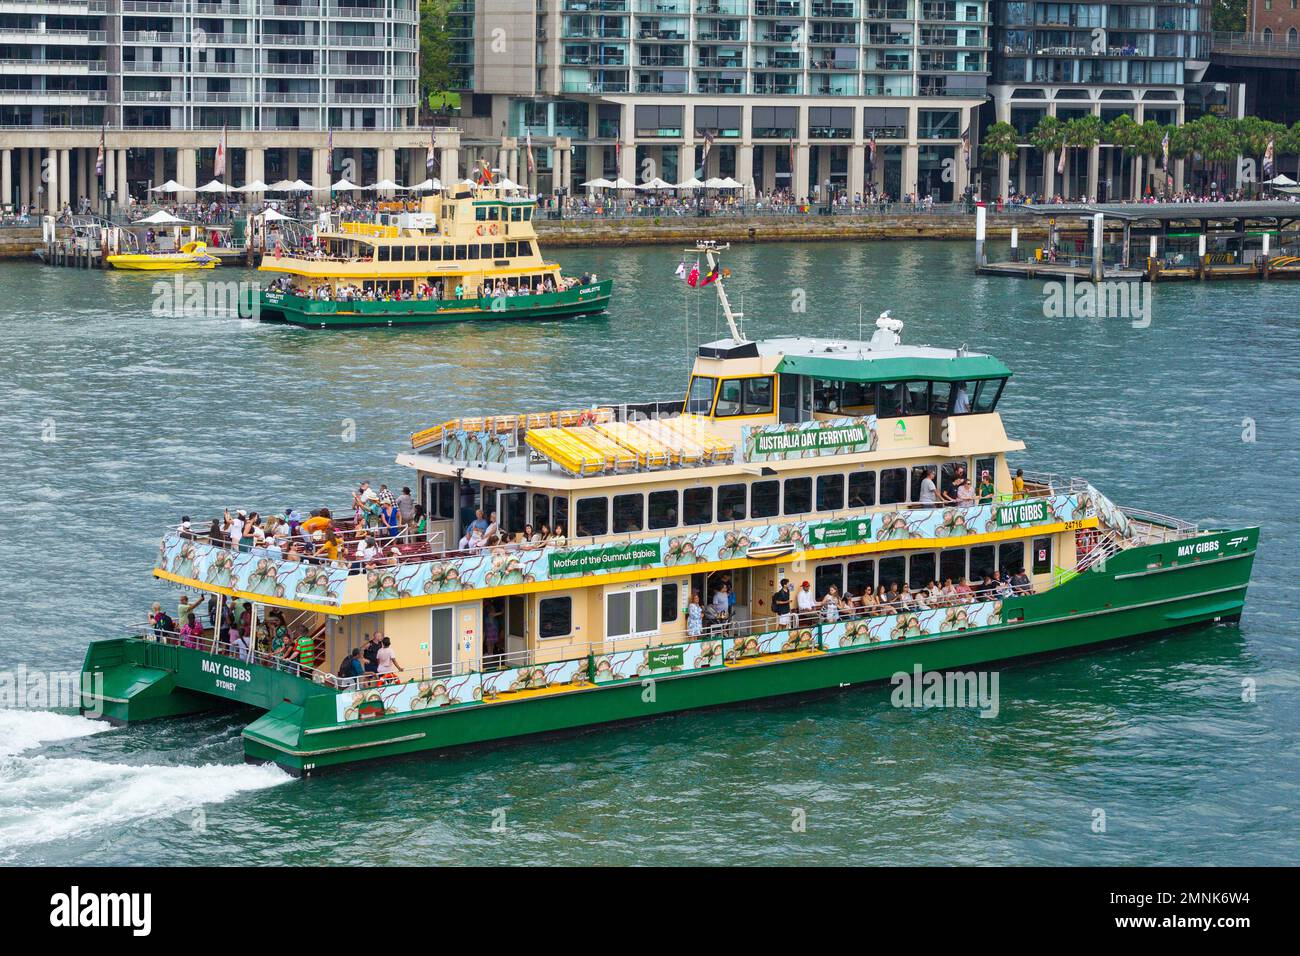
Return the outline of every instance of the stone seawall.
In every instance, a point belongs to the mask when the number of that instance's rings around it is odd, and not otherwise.
[[[690,244],[705,238],[727,243],[917,239],[974,241],[976,218],[972,215],[920,215],[856,216],[849,215],[733,218],[692,216],[633,219],[587,219],[555,220],[544,218],[534,220],[544,248],[652,244]],[[989,216],[988,233],[990,239],[1008,239],[1012,228],[1017,226],[1023,239],[1048,235],[1045,221],[1035,216]]]
[[[40,226],[32,227],[10,227],[0,228],[0,259],[30,259],[42,245],[42,232]]]

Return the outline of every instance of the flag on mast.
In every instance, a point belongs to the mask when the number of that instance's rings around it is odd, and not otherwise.
[[[225,175],[226,169],[226,157],[227,127],[224,123],[221,135],[216,150],[214,162],[214,178],[220,179]]]
[[[700,162],[700,168],[702,173],[707,167],[707,159],[715,139],[713,132],[706,128],[702,133],[704,140],[704,146],[702,156]]]
[[[333,172],[333,153],[334,149],[333,142],[333,131],[330,127],[327,137],[327,174],[332,180]]]
[[[972,161],[972,149],[971,128],[968,126],[961,134],[962,147],[966,170],[971,169]]]
[[[698,284],[700,275],[700,265],[698,259],[690,270],[686,278],[687,285],[695,288]]]
[[[677,278],[685,279],[687,275],[686,264],[684,259],[682,259],[674,273]]]
[[[1057,166],[1057,174],[1060,175],[1065,174],[1066,158],[1068,147],[1062,145]]]
[[[1167,172],[1168,168],[1170,141],[1169,134],[1166,132],[1163,137],[1161,145],[1162,159],[1162,170]]]
[[[876,139],[873,133],[867,144],[868,156],[868,172],[874,172],[877,146]]]

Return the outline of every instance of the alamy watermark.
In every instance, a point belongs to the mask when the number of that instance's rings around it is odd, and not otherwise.
[[[0,671],[0,709],[19,709],[46,710],[58,708],[79,709],[88,717],[98,717],[103,715],[103,699],[104,676],[103,671],[50,671],[30,670],[20,663],[15,669]]]
[[[1055,281],[1045,282],[1043,290],[1043,310],[1045,318],[1121,318],[1130,320],[1134,328],[1147,328],[1151,322],[1151,283],[1135,281],[1076,281],[1073,276],[1067,276],[1064,282]]]
[[[946,707],[979,709],[981,718],[996,718],[1000,710],[999,689],[999,673],[995,671],[923,671],[920,664],[915,664],[911,673],[898,671],[889,679],[894,688],[891,694],[891,705],[901,708],[929,708]]]
[[[256,321],[260,316],[261,283],[230,280],[200,280],[177,274],[170,280],[157,280],[150,289],[153,296],[152,315],[163,318],[236,318]]]

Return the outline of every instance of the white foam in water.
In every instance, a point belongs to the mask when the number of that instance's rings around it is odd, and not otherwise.
[[[204,804],[220,802],[242,792],[269,788],[294,779],[279,768],[244,764],[195,766],[131,765],[72,757],[16,756],[45,742],[84,736],[109,728],[105,723],[43,711],[0,712],[0,738],[4,741],[0,756],[0,853],[7,847],[45,843],[150,817],[171,817]]]

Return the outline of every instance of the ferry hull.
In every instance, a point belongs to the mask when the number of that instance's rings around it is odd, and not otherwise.
[[[132,669],[170,671],[176,690],[220,696],[267,710],[243,732],[246,759],[274,763],[298,775],[371,759],[437,751],[681,712],[833,690],[885,681],[898,672],[946,670],[1076,651],[1086,647],[1209,623],[1237,621],[1244,605],[1259,529],[1206,533],[1205,537],[1128,549],[1112,558],[1104,570],[1086,572],[1042,594],[1009,599],[1002,604],[1001,623],[984,628],[833,651],[808,651],[682,673],[659,674],[652,682],[640,679],[467,706],[340,723],[336,710],[337,691],[272,671],[234,692],[214,691],[211,669],[239,663],[131,638],[91,645],[84,670],[92,674],[110,662],[107,687],[127,686]],[[1213,558],[1173,558],[1177,546],[1217,540]],[[137,715],[129,699],[108,717],[145,720],[161,707],[153,696]],[[161,651],[175,652],[175,670],[160,665]],[[210,660],[206,668],[195,666],[195,657]]]
[[[185,255],[177,256],[138,254],[109,255],[106,260],[111,267],[121,270],[136,271],[170,271],[215,268],[219,261],[211,257],[194,258]]]
[[[555,319],[602,312],[607,309],[612,293],[612,280],[606,280],[551,294],[449,301],[415,300],[384,302],[359,301],[349,302],[320,301],[272,291],[250,292],[258,298],[251,304],[262,321],[287,323],[308,328],[388,327],[453,323],[472,320],[524,320]]]

